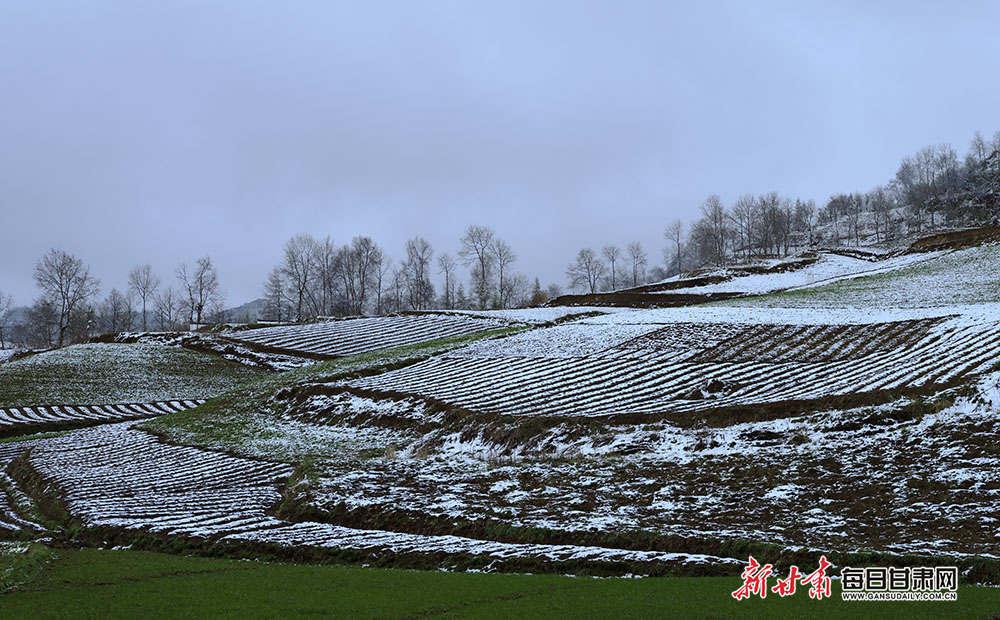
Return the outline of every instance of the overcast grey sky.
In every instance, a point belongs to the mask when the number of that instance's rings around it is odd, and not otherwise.
[[[566,266],[580,247],[640,240],[659,262],[663,228],[673,218],[691,219],[708,193],[719,193],[728,204],[741,194],[771,191],[824,201],[832,192],[866,190],[889,179],[902,157],[930,144],[949,142],[963,155],[975,130],[990,135],[1000,128],[999,3],[830,2],[825,8],[810,2],[455,1],[339,2],[0,0],[0,286],[25,305],[36,296],[32,268],[48,247],[61,247],[88,262],[107,290],[124,287],[130,267],[147,261],[170,282],[177,263],[211,253],[232,306],[255,298],[285,239],[298,232],[332,236],[338,244],[369,234],[398,259],[407,238],[421,234],[440,252],[453,252],[468,224],[490,225],[518,251],[517,270],[564,286]]]

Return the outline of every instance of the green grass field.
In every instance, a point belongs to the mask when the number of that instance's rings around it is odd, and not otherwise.
[[[860,603],[839,601],[838,586],[834,585],[834,598],[815,602],[802,589],[792,597],[736,601],[729,594],[742,583],[734,578],[596,579],[541,575],[498,575],[267,563],[173,556],[139,551],[59,550],[34,579],[0,595],[0,616],[6,619],[227,618],[423,618],[691,618],[695,619],[828,618],[985,619],[1000,610],[1000,588],[961,587],[956,603]]]
[[[179,347],[155,344],[82,344],[42,353],[0,365],[0,407],[65,404],[97,404],[150,401],[210,397],[257,380],[261,377],[261,373],[214,355],[195,352]]]

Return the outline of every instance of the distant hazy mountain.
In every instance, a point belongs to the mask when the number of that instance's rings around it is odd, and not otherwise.
[[[262,315],[265,304],[265,299],[260,298],[230,309],[224,310],[224,321],[232,323],[245,323],[258,321]]]

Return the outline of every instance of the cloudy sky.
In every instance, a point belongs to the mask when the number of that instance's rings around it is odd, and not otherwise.
[[[728,204],[743,193],[780,192],[824,202],[832,192],[866,190],[891,178],[901,158],[929,144],[949,142],[963,155],[975,130],[991,135],[1000,128],[1000,12],[998,3],[841,2],[819,3],[503,0],[184,2],[0,0],[0,287],[25,305],[37,295],[31,275],[35,262],[50,246],[65,249],[89,263],[104,289],[123,288],[132,265],[149,262],[168,281],[178,263],[211,254],[232,306],[256,297],[285,240],[299,231],[332,238],[339,244],[366,233],[399,258],[406,238],[422,235],[439,251],[453,252],[468,224],[490,225],[518,251],[517,270],[565,285],[564,270],[579,248],[638,240],[659,260],[664,226],[673,218],[692,219],[707,194],[718,193]]]

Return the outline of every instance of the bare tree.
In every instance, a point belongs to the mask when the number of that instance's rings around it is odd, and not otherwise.
[[[391,277],[391,300],[393,311],[398,313],[403,307],[403,295],[406,285],[406,278],[405,265],[393,267]]]
[[[608,245],[603,248],[603,254],[610,266],[611,290],[617,290],[616,277],[616,264],[621,254],[620,248],[614,245]]]
[[[194,269],[189,272],[187,265],[183,263],[178,267],[177,276],[187,297],[187,312],[191,322],[200,325],[203,317],[211,309],[221,304],[224,297],[220,287],[216,270],[213,265],[210,256],[206,256],[197,260]]]
[[[384,302],[383,300],[385,288],[386,277],[392,269],[392,259],[384,254],[383,250],[379,250],[375,265],[376,306],[375,311],[376,315],[382,315],[384,312]]]
[[[177,295],[172,287],[167,287],[167,289],[155,297],[154,304],[154,313],[159,329],[162,331],[174,329],[180,321],[180,316],[182,301]]]
[[[28,311],[26,330],[26,338],[30,343],[40,346],[50,346],[59,335],[59,311],[56,307],[54,301],[46,296],[37,298]]]
[[[306,288],[306,298],[312,315],[334,314],[339,297],[339,254],[332,239],[329,235],[321,240],[315,241],[310,258],[313,264],[311,270],[313,274],[310,285]]]
[[[382,254],[371,237],[354,237],[350,245],[344,246],[338,253],[338,262],[345,299],[345,303],[350,314],[360,315],[364,313],[370,289],[376,277],[377,262]]]
[[[757,199],[751,194],[747,194],[737,199],[734,205],[730,217],[735,226],[739,247],[734,248],[734,253],[738,253],[742,250],[745,260],[749,260],[751,256],[756,224],[755,217],[757,210]]]
[[[67,331],[77,315],[98,292],[99,280],[90,276],[89,268],[79,259],[60,250],[52,249],[35,265],[34,278],[44,296],[51,304],[58,316],[58,329],[57,346],[61,347],[65,343]]]
[[[665,231],[665,239],[669,242],[675,243],[675,252],[677,272],[679,274],[683,271],[681,250],[683,241],[683,222],[679,219],[672,221]],[[669,269],[669,263],[666,267]]]
[[[129,275],[129,290],[137,297],[141,300],[142,308],[142,330],[147,331],[147,300],[151,299],[161,282],[160,278],[152,272],[152,268],[148,263],[134,268]]]
[[[631,265],[632,275],[632,287],[637,286],[642,278],[647,264],[647,256],[640,243],[637,241],[628,243],[627,250]]]
[[[104,331],[115,333],[131,329],[133,314],[133,301],[130,295],[124,293],[113,287],[102,305],[100,317]]]
[[[526,275],[519,273],[514,273],[506,277],[504,281],[504,288],[502,291],[502,298],[506,300],[506,307],[525,307],[529,305],[529,281]]]
[[[531,292],[531,296],[528,305],[532,307],[540,307],[548,301],[548,294],[541,288],[540,279],[536,276]]]
[[[443,304],[445,309],[453,309],[455,305],[454,292],[454,272],[457,265],[454,259],[448,253],[444,253],[439,256],[437,260],[439,271],[445,278],[445,286],[443,296]]]
[[[410,308],[414,310],[426,309],[433,302],[433,286],[430,280],[430,262],[433,256],[433,250],[430,244],[424,239],[420,237],[416,237],[407,241],[406,246],[407,260],[404,266],[404,271]]]
[[[290,312],[285,312],[288,307],[286,292],[286,284],[281,267],[276,265],[269,274],[264,286],[264,316],[272,320],[281,321],[288,319]]]
[[[490,250],[495,231],[487,227],[479,226],[470,226],[460,241],[459,257],[464,266],[473,266],[473,286],[480,304],[480,309],[486,309],[489,297],[489,285],[493,264],[493,254]]]
[[[813,234],[813,228],[816,212],[815,202],[813,200],[803,201],[796,198],[794,216],[794,227],[801,235],[803,244],[811,247],[814,243]],[[878,188],[882,193],[882,197],[885,198],[885,194],[883,188]],[[876,222],[876,233],[878,227]]]
[[[300,321],[304,319],[310,304],[315,309],[315,304],[310,303],[312,294],[310,289],[314,282],[315,255],[317,246],[315,239],[309,234],[298,234],[288,240],[284,246],[284,258],[281,264],[282,274],[286,283],[289,287],[295,310],[295,320]]]
[[[728,216],[720,196],[712,194],[708,197],[701,207],[702,221],[706,223],[711,234],[711,239],[713,247],[714,260],[720,266],[726,262],[726,243],[729,236]]]
[[[593,250],[589,248],[580,249],[575,263],[569,266],[566,273],[571,283],[571,287],[578,290],[586,288],[591,294],[595,293],[600,279],[606,273],[606,268]]]
[[[970,168],[975,165],[981,165],[992,152],[980,131],[976,131],[970,145],[966,158],[967,164]]]
[[[13,298],[9,293],[6,294],[0,291],[0,349],[6,348],[4,337],[4,330],[8,324],[13,314],[14,309]]]
[[[506,308],[510,299],[509,294],[511,290],[505,288],[505,279],[504,277],[508,267],[516,260],[516,255],[507,243],[498,238],[494,238],[490,246],[494,261],[497,268],[498,280],[498,304],[500,308]]]

